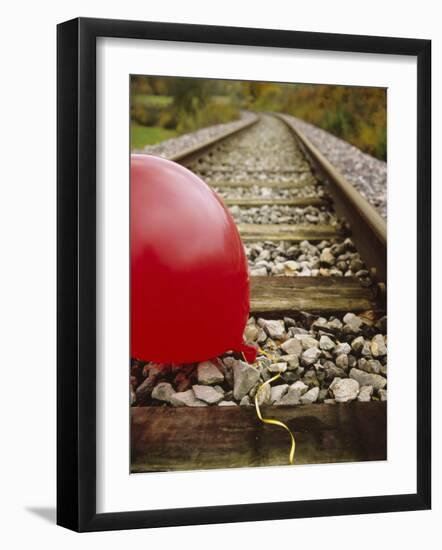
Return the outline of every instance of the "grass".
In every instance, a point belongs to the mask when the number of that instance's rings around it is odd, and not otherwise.
[[[173,130],[170,130],[159,127],[152,127],[142,126],[132,122],[131,127],[131,149],[141,149],[148,145],[152,145],[176,136],[177,132]]]
[[[171,96],[155,95],[139,94],[133,95],[133,100],[134,104],[140,104],[151,107],[167,107],[172,103],[173,99]]]

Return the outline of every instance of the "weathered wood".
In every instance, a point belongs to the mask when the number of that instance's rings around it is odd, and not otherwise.
[[[233,181],[229,180],[221,181],[215,181],[205,180],[210,186],[218,188],[252,187],[255,186],[261,187],[285,189],[296,188],[301,188],[310,185],[314,185],[318,183],[313,177],[303,178],[302,179],[285,182],[280,180],[274,181],[258,181],[254,180],[242,181]]]
[[[310,206],[323,206],[331,204],[328,200],[317,197],[300,197],[298,198],[278,198],[274,199],[266,198],[245,198],[223,199],[226,205],[231,206],[240,206],[244,208],[258,207],[267,205],[272,206],[278,205],[287,206],[305,207]]]
[[[351,277],[302,277],[280,276],[278,277],[251,277],[251,310],[252,314],[271,312],[281,312],[288,313],[292,311],[326,312],[379,310],[385,310],[385,305],[374,289],[361,286],[359,279]]]
[[[290,446],[288,433],[281,428],[265,425],[258,420],[254,407],[218,407],[201,408],[137,407],[131,409],[132,424],[131,437],[131,472],[149,472],[259,466],[287,465]],[[286,423],[294,433],[296,440],[295,465],[378,460],[386,460],[386,402],[354,403],[328,405],[320,404],[291,407],[271,407],[263,408],[264,417],[276,418]]]
[[[263,241],[267,240],[274,241],[301,241],[305,240],[316,241],[320,241],[338,237],[342,234],[340,226],[307,224],[303,225],[277,224],[237,224],[238,229],[243,240],[246,241]]]

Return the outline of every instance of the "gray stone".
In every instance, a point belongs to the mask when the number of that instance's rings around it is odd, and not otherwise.
[[[336,403],[335,399],[324,399],[324,404],[334,404]]]
[[[271,365],[267,367],[267,370],[272,373],[277,374],[275,373],[285,372],[287,369],[287,363],[283,362],[280,362],[272,364]]]
[[[284,264],[280,262],[278,263],[276,263],[273,265],[271,270],[274,275],[282,275],[284,272]]]
[[[367,386],[367,385],[361,387],[358,395],[358,401],[363,402],[367,402],[371,400],[371,397],[373,393],[373,386]]]
[[[305,394],[300,397],[300,400],[301,404],[308,404],[316,402],[318,398],[319,393],[319,389],[318,387],[314,387],[306,392]]]
[[[334,331],[337,331],[342,329],[342,322],[338,319],[336,318],[327,322],[327,328],[328,328]]]
[[[382,333],[386,333],[387,331],[387,318],[388,317],[384,316],[378,320],[375,325],[376,329],[380,331]]]
[[[370,374],[358,369],[354,368],[350,370],[350,377],[358,382],[361,386],[368,385],[373,386],[374,390],[378,390],[382,389],[386,386],[387,382],[385,378],[380,375],[376,374]]]
[[[298,335],[307,334],[309,334],[308,330],[305,329],[301,327],[294,327],[290,328],[290,334],[294,337]]]
[[[152,391],[152,397],[160,401],[166,402],[170,403],[171,396],[176,393],[174,389],[170,383],[165,382],[161,382],[155,386]]]
[[[345,354],[347,355],[348,354],[351,352],[351,348],[349,344],[345,342],[343,343],[338,343],[335,348],[334,350],[334,354],[338,356],[338,355]]]
[[[275,402],[280,400],[287,392],[289,388],[289,384],[282,384],[275,386],[271,387],[270,402],[272,404]]]
[[[371,347],[370,342],[364,341],[364,344],[360,353],[361,353],[362,357],[369,358],[371,357]]]
[[[356,258],[352,260],[350,264],[350,267],[353,272],[357,272],[363,269],[364,268],[364,264],[360,259]]]
[[[303,350],[302,345],[299,339],[294,337],[287,340],[280,346],[284,351],[286,354],[291,355],[295,355],[298,357],[300,356]]]
[[[371,352],[374,357],[381,357],[386,355],[387,353],[387,347],[386,347],[383,335],[379,334],[377,334],[372,338],[371,343]]]
[[[318,348],[319,346],[319,342],[313,337],[311,335],[307,334],[308,335],[298,335],[296,338],[300,340],[302,345],[302,348],[305,350],[315,347]]]
[[[155,383],[155,378],[148,377],[138,386],[135,392],[137,402],[141,404],[147,401],[151,394],[153,387]]]
[[[285,337],[285,326],[283,320],[268,320],[260,319],[262,328],[264,329],[268,336],[274,339],[280,340]]]
[[[336,378],[329,387],[332,393],[336,402],[346,402],[354,400],[357,396],[359,391],[359,383],[355,380],[350,378],[340,379]]]
[[[301,395],[305,394],[308,390],[308,385],[307,385],[303,382],[299,380],[300,381],[297,381],[290,386],[290,389],[298,391],[300,395]]]
[[[170,398],[170,402],[173,406],[178,407],[184,406],[195,407],[207,406],[206,403],[196,398],[194,393],[192,389],[190,389],[184,392],[177,392],[173,394]]]
[[[259,355],[258,353],[257,361],[258,361],[260,366],[263,367],[268,367],[272,364],[272,360],[268,357],[264,355]]]
[[[284,355],[280,357],[281,361],[287,364],[287,368],[288,370],[292,370],[296,369],[299,365],[299,357],[296,355],[293,354],[289,355]]]
[[[260,406],[267,404],[270,404],[271,396],[271,388],[269,384],[266,384],[266,385],[258,387],[256,392],[258,404]]]
[[[299,380],[301,375],[299,374],[298,369],[294,370],[287,370],[286,372],[282,373],[281,377],[286,383],[291,384]]]
[[[293,319],[289,317],[285,317],[283,318],[286,328],[287,326],[287,329],[291,327],[296,327],[296,321]]]
[[[387,390],[383,389],[379,389],[378,392],[378,396],[379,394],[380,401],[387,401]]]
[[[170,366],[159,363],[151,362],[145,365],[143,369],[143,375],[148,378],[152,380],[157,378],[159,375],[167,373],[169,369],[169,367]]]
[[[359,353],[362,351],[365,341],[363,337],[362,336],[358,336],[352,341],[351,345],[352,349],[355,353]]]
[[[345,378],[346,376],[346,372],[342,369],[336,366],[333,362],[329,361],[326,361],[323,366],[325,372],[326,378],[326,380],[331,381],[335,378],[337,377],[341,378]]]
[[[368,361],[368,360],[364,358],[360,358],[357,362],[357,368],[364,371],[369,372]]]
[[[233,401],[220,401],[218,404],[218,406],[226,407],[233,406],[237,406],[237,404]]]
[[[324,402],[324,401],[327,397],[328,393],[328,389],[326,388],[319,390],[318,398],[317,401],[320,402]]]
[[[370,373],[376,374],[380,374],[382,369],[382,365],[379,361],[374,359],[371,359],[367,361],[367,368],[362,370],[365,370]]]
[[[253,406],[253,404],[249,396],[250,395],[247,395],[243,397],[240,402],[240,406]]]
[[[256,325],[252,324],[251,325],[247,325],[244,332],[244,338],[246,342],[253,342],[257,340],[259,335],[260,330]]]
[[[242,361],[238,360],[233,366],[234,385],[233,392],[234,397],[238,402],[248,393],[259,380],[260,374],[257,369]]]
[[[319,317],[312,323],[311,327],[316,330],[325,329],[327,328],[327,319],[323,317]]]
[[[327,351],[333,350],[334,346],[335,348],[335,343],[332,341],[330,337],[326,335],[322,335],[320,338],[319,342],[319,346],[322,350]]]
[[[285,274],[289,275],[294,273],[298,271],[300,267],[299,263],[295,261],[291,260],[283,263],[284,271]]]
[[[308,370],[305,374],[302,381],[310,387],[313,386],[318,386],[320,385],[315,370]]]
[[[214,404],[219,402],[223,399],[224,395],[215,389],[209,386],[199,385],[193,385],[192,389],[193,389],[196,398],[209,404]]]
[[[233,357],[229,356],[225,357],[222,359],[224,366],[231,369],[232,368],[236,361],[237,360]]]
[[[204,385],[211,385],[221,383],[224,381],[224,376],[221,372],[216,365],[209,361],[198,363],[197,370],[198,383]]]
[[[313,364],[318,360],[321,355],[321,351],[316,347],[313,347],[303,352],[301,357],[303,364],[304,364],[308,366]]]
[[[321,253],[320,256],[320,262],[325,265],[329,266],[334,265],[335,261],[335,257],[334,256],[331,252],[330,248],[324,248]]]
[[[290,387],[286,393],[278,400],[274,402],[274,405],[278,406],[291,405],[296,405],[300,404],[300,398],[301,396],[299,391]]]
[[[264,267],[258,267],[260,268],[251,269],[250,271],[250,275],[253,276],[267,276],[267,269]]]
[[[336,366],[339,368],[343,369],[347,369],[348,367],[348,355],[344,354],[341,354],[337,356],[335,360],[336,362]]]

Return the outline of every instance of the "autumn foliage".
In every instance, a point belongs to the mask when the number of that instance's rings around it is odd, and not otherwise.
[[[202,127],[230,121],[238,117],[240,109],[248,109],[256,111],[273,111],[291,114],[320,127],[353,144],[362,150],[385,161],[387,153],[386,127],[387,123],[386,92],[384,88],[310,84],[299,84],[164,77],[133,76],[131,82],[131,117],[134,122],[146,126],[157,126],[175,131],[179,134],[195,130]]]

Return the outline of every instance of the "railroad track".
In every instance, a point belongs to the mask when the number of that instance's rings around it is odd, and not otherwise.
[[[251,314],[244,338],[265,350],[258,363],[262,381],[270,378],[274,362],[285,364],[280,386],[263,393],[261,405],[266,416],[284,421],[293,431],[297,440],[296,464],[386,459],[386,224],[380,215],[335,169],[294,125],[289,116],[266,114],[246,122],[242,127],[171,157],[199,175],[220,194],[234,217],[245,246],[251,274]],[[218,363],[225,382],[216,389],[224,394],[221,404],[209,406],[197,399],[183,407],[165,406],[151,394],[158,379],[149,374],[149,366],[133,363],[132,472],[287,464],[288,448],[287,435],[284,431],[258,422],[251,400],[256,387],[241,397],[241,406],[233,406],[238,395],[232,395],[232,364],[239,359],[228,354]],[[191,380],[198,384],[198,366],[189,366],[187,376],[181,375],[178,390],[189,392]]]

